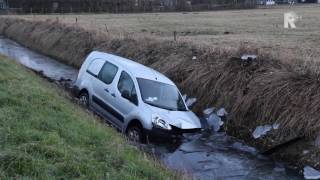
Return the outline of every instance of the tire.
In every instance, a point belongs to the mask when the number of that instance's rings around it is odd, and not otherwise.
[[[89,97],[88,93],[84,91],[85,92],[81,92],[79,96],[79,100],[80,104],[84,106],[85,107],[89,107]]]
[[[128,128],[127,133],[126,133],[129,140],[136,143],[144,143],[145,139],[145,137],[143,133],[142,128],[141,128],[138,126],[132,126]]]

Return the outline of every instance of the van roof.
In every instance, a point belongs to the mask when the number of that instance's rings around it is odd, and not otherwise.
[[[175,85],[171,80],[164,75],[155,70],[141,64],[125,58],[111,54],[97,51],[93,51],[90,55],[96,58],[99,58],[108,60],[109,62],[114,64],[120,66],[127,71],[136,78],[140,78],[157,81],[160,82],[172,85]]]

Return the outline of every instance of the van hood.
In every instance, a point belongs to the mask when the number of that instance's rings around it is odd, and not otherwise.
[[[171,125],[181,129],[196,129],[201,128],[201,124],[199,118],[191,111],[171,111],[148,105],[148,106],[150,109],[154,114],[158,114],[160,117]]]

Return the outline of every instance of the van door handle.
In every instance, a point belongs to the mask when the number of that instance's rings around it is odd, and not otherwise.
[[[115,93],[112,93],[111,96],[116,97]]]
[[[108,94],[109,92],[108,88],[107,87],[105,90]]]

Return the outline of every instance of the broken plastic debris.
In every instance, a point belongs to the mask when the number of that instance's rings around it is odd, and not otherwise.
[[[304,167],[304,178],[307,179],[320,179],[320,172],[317,170],[309,166],[305,166],[307,167]]]
[[[217,114],[219,117],[223,117],[228,115],[227,110],[226,112],[225,108],[220,108],[217,112]]]
[[[211,114],[207,119],[209,127],[213,129],[214,132],[218,132],[219,131],[221,127],[224,123],[221,119],[220,117],[215,114]]]
[[[198,100],[195,98],[190,98],[186,95],[188,94],[184,94],[182,97],[188,107],[190,107]]]
[[[185,93],[182,97],[185,102],[187,99],[187,95]]]
[[[257,58],[257,57],[258,56],[254,55],[245,54],[241,56],[241,60],[253,60]]]
[[[274,130],[280,129],[279,128],[280,124],[279,123],[275,123],[272,125]]]
[[[208,108],[203,111],[204,116],[205,115],[209,115],[213,113],[215,109],[213,106],[212,108]]]
[[[263,125],[265,126],[260,126],[256,127],[256,128],[252,135],[253,135],[254,138],[257,139],[267,134],[272,128],[272,126],[270,125]]]
[[[193,105],[197,100],[196,98],[188,98],[186,102],[186,105],[189,107]]]

